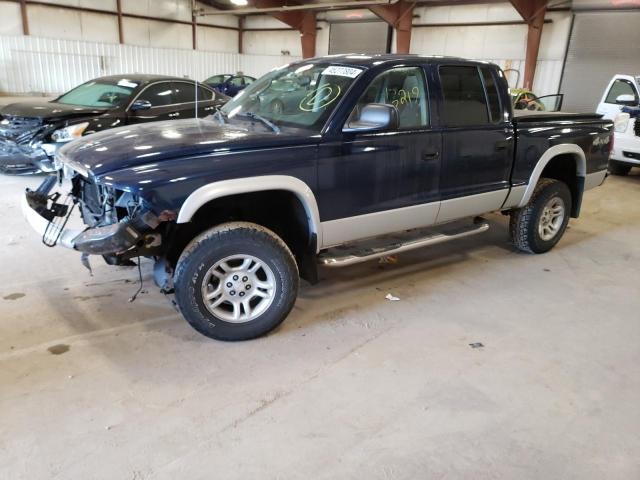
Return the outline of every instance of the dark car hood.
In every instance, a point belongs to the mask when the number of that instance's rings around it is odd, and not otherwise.
[[[60,159],[80,171],[88,171],[96,177],[120,170],[186,157],[226,153],[282,146],[292,146],[318,141],[307,132],[296,129],[284,129],[278,134],[260,125],[245,121],[223,124],[211,119],[186,119],[157,122],[133,126],[127,126],[96,133],[86,138],[74,141],[62,148],[59,152]]]
[[[3,115],[16,117],[37,118],[45,120],[50,120],[92,116],[103,113],[108,110],[105,108],[94,108],[43,101],[41,102],[24,102],[11,104],[0,109],[0,114]]]

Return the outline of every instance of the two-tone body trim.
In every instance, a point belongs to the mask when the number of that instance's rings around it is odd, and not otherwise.
[[[182,206],[179,212],[177,223],[188,223],[202,206],[215,199],[245,193],[272,190],[282,190],[292,192],[301,201],[306,213],[310,232],[316,234],[318,246],[323,245],[323,234],[318,207],[315,196],[307,184],[301,180],[292,176],[280,175],[265,175],[267,176],[246,177],[215,182],[202,186],[189,195]]]
[[[396,232],[435,225],[449,222],[467,217],[471,217],[500,209],[508,192],[507,188],[494,191],[447,200],[427,203],[351,217],[328,221],[322,223],[323,237],[323,248],[328,248],[346,243]]]
[[[517,208],[521,208],[527,205],[533,194],[536,186],[547,164],[556,157],[560,155],[572,155],[576,161],[576,176],[584,178],[586,175],[586,158],[583,150],[578,145],[572,144],[560,144],[549,148],[541,157],[538,161],[532,172],[522,197],[516,205]],[[508,200],[515,203],[515,197],[510,196]]]

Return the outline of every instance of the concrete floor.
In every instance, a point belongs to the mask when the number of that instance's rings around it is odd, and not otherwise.
[[[604,186],[586,195],[582,218],[573,221],[565,237],[553,252],[539,257],[517,253],[508,243],[505,216],[489,216],[493,229],[483,235],[400,256],[396,266],[370,263],[348,269],[324,272],[321,285],[304,287],[292,315],[279,330],[260,340],[232,344],[213,341],[196,334],[151,285],[149,263],[145,264],[146,292],[133,305],[126,300],[136,289],[136,270],[95,264],[91,278],[74,252],[44,247],[21,218],[17,197],[26,186],[36,186],[38,177],[0,177],[0,266],[0,478],[7,479],[415,479],[640,479],[640,170],[629,178],[610,177]],[[388,292],[400,297],[400,302],[384,300]],[[483,348],[471,349],[472,342],[482,342]]]

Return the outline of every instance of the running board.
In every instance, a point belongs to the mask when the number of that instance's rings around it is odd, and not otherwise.
[[[329,267],[340,267],[352,265],[385,256],[392,255],[473,235],[489,230],[489,225],[483,218],[477,217],[471,224],[467,221],[463,224],[456,222],[442,225],[438,227],[421,228],[374,238],[360,242],[348,244],[331,248],[321,253],[318,257],[319,264]]]

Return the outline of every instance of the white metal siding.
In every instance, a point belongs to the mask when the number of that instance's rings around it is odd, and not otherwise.
[[[358,53],[373,54],[386,53],[389,33],[389,28],[387,23],[380,21],[366,21],[362,22],[354,22],[330,23],[329,44],[328,50],[330,54]]]
[[[211,52],[100,43],[74,40],[66,40],[19,36],[15,37],[0,37],[0,86],[0,92],[13,94],[38,93],[54,94],[64,92],[92,78],[107,75],[129,73],[142,73],[184,76],[200,80],[217,73],[234,73],[239,70],[253,76],[260,76],[273,68],[299,59],[299,57]]]
[[[518,21],[522,20],[509,3],[475,5],[432,7],[421,7],[414,10],[419,17],[414,23],[434,24],[439,26],[414,28],[412,33],[411,52],[426,55],[437,55],[452,56],[498,63],[503,69],[512,68],[520,70],[520,83],[516,86],[521,87],[524,75],[524,61],[526,52],[527,26],[523,24],[517,25],[490,25],[444,26],[448,24],[501,21]],[[570,12],[550,12],[546,15],[553,23],[544,24],[533,90],[540,95],[553,94],[558,92],[565,50],[570,30],[571,16]],[[515,83],[510,83],[511,87],[516,87]]]
[[[562,90],[565,94],[563,109],[580,112],[589,112],[595,110],[610,79],[616,74],[626,74],[635,75],[640,74],[640,11],[612,12],[581,12],[576,14],[570,42],[562,84]]]

